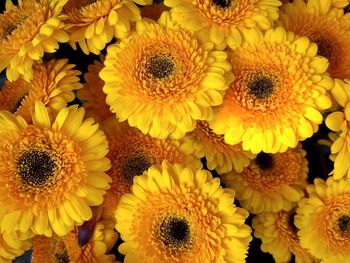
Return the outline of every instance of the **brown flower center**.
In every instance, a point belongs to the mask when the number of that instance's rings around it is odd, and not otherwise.
[[[338,218],[338,226],[341,232],[348,232],[350,229],[350,216],[346,215],[342,215],[342,216]]]
[[[128,183],[132,184],[134,176],[142,175],[144,171],[145,171],[150,167],[152,166],[151,160],[145,156],[143,155],[136,155],[127,159],[127,161],[123,164],[122,169],[122,173],[125,179]]]
[[[323,56],[324,57],[328,59],[330,59],[332,52],[332,44],[326,39],[319,39],[315,41],[318,47],[317,55]]]
[[[168,77],[173,74],[173,73],[175,69],[175,64],[172,57],[169,55],[157,55],[155,56],[150,58],[148,66],[147,71],[150,75],[157,79],[162,79]]]
[[[252,77],[248,84],[249,92],[251,94],[258,99],[267,99],[273,95],[275,90],[275,85],[273,80],[269,77],[261,75],[257,75],[257,76]]]
[[[233,1],[234,0],[213,0],[213,3],[217,6],[221,8],[227,8],[231,6]]]
[[[34,148],[23,152],[20,156],[17,162],[17,167],[18,173],[21,177],[23,182],[27,185],[34,186],[41,186],[45,185],[52,180],[54,174],[58,167],[56,162],[48,152],[43,150]]]
[[[69,257],[67,250],[68,249],[63,249],[63,250],[59,252],[54,255],[54,261],[57,263],[68,263],[70,262]]]
[[[273,156],[270,154],[262,152],[260,152],[257,156],[255,160],[256,163],[260,169],[265,170],[269,170],[274,168],[275,162]]]
[[[98,1],[99,0],[82,0],[81,2],[81,6],[84,7],[92,4]]]
[[[188,222],[185,218],[173,217],[169,217],[171,218],[166,218],[162,223],[160,227],[160,231],[162,240],[165,245],[178,248],[182,247],[186,245],[190,242],[190,227]]]

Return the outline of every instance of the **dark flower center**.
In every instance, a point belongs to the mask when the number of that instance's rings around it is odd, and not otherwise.
[[[152,166],[150,159],[143,155],[137,155],[131,157],[123,164],[122,168],[122,172],[125,179],[128,183],[132,184],[134,176],[142,175],[144,171],[145,171],[150,167]]]
[[[81,6],[84,7],[92,4],[98,1],[99,0],[82,0],[81,2]]]
[[[188,221],[184,218],[175,217],[171,217],[166,219],[165,219],[161,225],[161,233],[162,239],[164,244],[168,246],[172,246],[177,248],[182,247],[190,242],[190,229]]]
[[[324,57],[328,59],[330,59],[332,52],[332,45],[328,40],[324,39],[320,39],[315,41],[318,47],[317,55],[323,56]]]
[[[338,218],[338,226],[341,232],[348,232],[350,229],[350,216],[346,215],[342,215],[342,216]]]
[[[15,103],[13,109],[13,113],[16,112],[21,105],[26,96],[30,93],[27,92],[19,98]]]
[[[270,78],[266,76],[254,76],[248,84],[249,92],[251,94],[257,98],[258,99],[266,99],[272,96],[275,90],[275,86],[274,81]]]
[[[32,149],[23,152],[18,160],[17,165],[18,173],[21,177],[24,183],[28,185],[35,186],[42,186],[49,182],[52,178],[57,168],[57,163],[53,160],[51,155],[46,151],[39,149]]]
[[[162,79],[168,77],[174,72],[175,66],[174,62],[171,56],[167,55],[163,55],[159,56],[157,55],[150,59],[149,64],[147,69],[148,73],[152,75],[154,78],[158,79]]]
[[[222,8],[227,8],[231,6],[233,0],[213,0],[214,4],[219,7]]]
[[[269,170],[273,168],[275,164],[275,162],[273,156],[270,154],[262,152],[260,152],[257,156],[255,160],[256,163],[260,169],[265,170]]]
[[[68,263],[70,262],[69,257],[67,250],[67,249],[64,248],[63,250],[59,252],[54,254],[54,261],[57,263]]]

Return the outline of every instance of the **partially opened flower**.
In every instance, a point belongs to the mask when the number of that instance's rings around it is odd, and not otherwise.
[[[82,84],[79,83],[79,77],[80,71],[74,69],[74,64],[68,64],[68,59],[53,60],[40,64],[36,62],[33,66],[33,79],[28,82],[23,79],[19,79],[13,82],[6,81],[0,91],[0,110],[6,110],[15,114],[16,115],[21,115],[27,122],[31,122],[31,112],[34,110],[35,102],[40,101],[52,112],[57,112],[68,105],[66,104],[74,99],[74,90],[82,88]]]
[[[33,237],[33,233],[30,231],[23,232],[19,231],[12,231],[14,232],[2,233],[0,235],[0,262],[5,263],[11,263],[16,257],[20,256],[27,250],[32,246],[31,238]]]
[[[67,4],[64,6],[63,13],[69,17],[65,20],[67,30],[70,36],[70,43],[76,50],[76,43],[78,43],[84,53],[88,55],[90,51],[95,54],[100,54],[100,51],[105,48],[106,44],[110,42],[114,37],[118,38],[122,38],[126,37],[130,30],[130,22],[141,20],[140,11],[136,4],[144,5],[148,4],[152,4],[152,0],[68,0]]]
[[[244,224],[245,219],[248,215],[247,211],[234,205],[234,190],[220,187],[220,180],[211,176],[210,172],[203,170],[194,170],[177,164],[173,166],[165,162],[160,166],[154,166],[141,176],[135,177],[132,192],[126,194],[121,198],[115,215],[117,223],[116,228],[125,242],[119,246],[119,251],[125,255],[124,263],[150,262],[154,263],[169,262],[245,262],[248,244],[251,239],[249,226]]]
[[[64,5],[68,0],[21,0],[17,6],[12,4],[11,0],[6,0],[6,9],[3,14],[0,14],[0,71],[6,68],[7,77],[11,82],[17,79],[22,75],[28,81],[33,78],[32,67],[34,61],[40,61],[44,54],[44,52],[49,53],[54,53],[58,48],[58,42],[68,42],[69,37],[63,29],[64,25],[63,20],[65,16],[61,14],[62,9]]]
[[[249,152],[242,150],[242,146],[240,144],[232,145],[225,143],[223,135],[219,135],[213,132],[206,121],[198,121],[195,129],[193,132],[186,134],[182,141],[181,147],[186,153],[193,154],[198,158],[205,157],[207,166],[210,170],[216,170],[220,174],[230,172],[233,168],[238,173],[242,172],[243,169],[249,165],[251,159],[255,158],[255,155]]]
[[[240,47],[232,51],[230,55],[232,67],[235,78],[227,91],[222,105],[216,108],[213,120],[208,122],[216,134],[224,134],[225,141],[230,144],[235,144],[242,142],[243,149],[256,153],[262,152],[273,153],[286,151],[288,147],[295,147],[299,141],[311,137],[317,130],[323,119],[321,111],[331,106],[331,101],[326,91],[333,86],[333,81],[326,73],[328,63],[326,59],[317,55],[317,46],[305,37],[297,37],[292,33],[286,31],[281,27],[267,31],[264,35],[256,29],[252,29],[245,34],[243,43]]]
[[[104,81],[99,77],[99,73],[103,67],[103,64],[100,62],[95,60],[94,63],[88,66],[88,72],[84,74],[85,83],[83,89],[80,89],[77,93],[78,97],[84,101],[83,106],[86,110],[86,116],[92,117],[96,120],[101,121],[109,117],[114,115],[110,110],[108,105],[106,103],[106,95],[102,89],[104,85]]]
[[[42,103],[37,101],[32,117],[32,124],[27,124],[25,120],[6,111],[0,111],[0,208],[5,214],[0,220],[0,227],[2,232],[12,232],[17,229],[23,232],[30,229],[36,234],[51,236],[52,231],[61,236],[71,231],[76,224],[81,224],[92,217],[90,206],[100,205],[103,201],[103,196],[109,187],[110,177],[104,173],[110,166],[109,160],[105,157],[108,151],[108,146],[104,133],[98,129],[98,125],[91,118],[84,120],[84,110],[74,106],[60,110],[58,114],[51,117]]]
[[[243,172],[239,174],[233,171],[232,172],[221,176],[222,179],[226,186],[235,189],[237,198],[242,206],[253,213],[270,212],[276,212],[282,210],[288,211],[293,208],[296,204],[304,195],[304,189],[307,185],[308,167],[308,163],[305,157],[306,153],[299,144],[296,148],[291,149],[283,153],[271,154],[260,152],[257,156]]]
[[[333,78],[338,78],[342,79],[346,78],[350,78],[350,50],[347,48],[350,44],[350,34],[349,30],[350,24],[350,14],[344,14],[344,10],[331,7],[332,0],[309,0],[306,4],[304,0],[296,0],[291,3],[289,3],[283,6],[280,19],[280,24],[290,31],[293,31],[296,35],[309,37],[310,41],[315,42],[318,46],[317,54],[326,57],[329,62],[329,66],[328,71]]]
[[[185,28],[198,32],[202,37],[209,36],[211,41],[223,48],[228,44],[230,48],[236,48],[240,46],[243,38],[242,34],[247,30],[251,28],[258,28],[266,30],[272,27],[273,23],[278,17],[278,7],[282,3],[278,0],[212,0],[208,1],[204,0],[164,0],[165,5],[171,7],[174,20],[178,22]]]
[[[112,166],[108,173],[112,179],[111,187],[107,192],[103,206],[105,209],[104,213],[107,218],[112,217],[118,204],[120,197],[125,193],[130,192],[134,177],[140,175],[150,167],[155,164],[160,165],[163,160],[167,160],[170,164],[180,163],[195,169],[200,169],[202,166],[200,160],[182,150],[178,141],[167,139],[159,139],[143,134],[135,128],[131,128],[126,122],[120,123],[113,117],[104,122],[102,127],[106,134],[109,144],[109,152],[107,156],[111,160]]]
[[[326,182],[319,178],[315,179],[314,184],[308,188],[310,196],[301,200],[297,209],[297,214],[294,222],[299,229],[298,234],[302,246],[310,251],[312,255],[320,259],[324,262],[329,263],[349,262],[350,256],[350,183],[349,179],[342,179],[337,181],[330,177]]]
[[[301,247],[299,237],[298,239],[297,233],[298,229],[294,226],[294,217],[295,213],[292,209],[291,211],[281,211],[274,213],[271,212],[259,214],[253,218],[253,222],[252,224],[254,231],[254,236],[262,240],[261,249],[263,252],[267,252],[273,255],[273,257],[276,263],[290,263],[293,255],[295,258],[295,262],[302,263],[307,263],[320,262],[310,255],[307,250]]]
[[[232,78],[229,64],[226,60],[227,54],[223,51],[215,51],[211,42],[200,43],[191,32],[174,25],[171,21],[169,14],[164,12],[158,23],[141,22],[137,24],[136,31],[128,38],[117,44],[108,47],[105,65],[100,74],[101,78],[105,81],[104,91],[107,95],[107,103],[120,121],[128,120],[129,124],[154,137],[165,138],[170,135],[179,138],[195,128],[196,120],[206,120],[212,118],[212,107],[222,103],[222,99],[228,83]]]

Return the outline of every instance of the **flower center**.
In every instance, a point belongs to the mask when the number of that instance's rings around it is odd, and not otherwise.
[[[150,159],[143,155],[137,155],[131,157],[123,164],[122,169],[122,173],[125,179],[128,183],[132,184],[134,176],[142,175],[144,171],[145,171],[150,167],[152,166]]]
[[[13,113],[16,112],[21,105],[26,96],[30,93],[27,92],[21,96],[15,103],[13,109],[12,113],[13,111]]]
[[[227,8],[231,6],[233,0],[213,0],[213,3],[217,6],[221,8]]]
[[[42,186],[48,183],[52,178],[54,174],[57,169],[57,165],[55,161],[50,154],[46,151],[39,149],[32,149],[23,152],[19,158],[17,163],[17,167],[18,173],[21,177],[24,183],[28,185],[35,186]]]
[[[330,42],[328,40],[324,39],[319,39],[315,41],[318,47],[317,55],[323,56],[324,57],[328,59],[330,59],[332,52],[332,46]]]
[[[147,70],[147,72],[155,78],[158,79],[162,79],[168,77],[174,72],[175,66],[173,59],[170,55],[157,55],[155,56],[150,58]]]
[[[84,7],[92,4],[98,1],[99,0],[82,0],[81,2],[81,6]]]
[[[54,261],[57,263],[68,263],[70,262],[69,257],[67,250],[68,249],[64,249],[58,253],[55,253],[54,257]]]
[[[166,218],[163,222],[160,227],[160,231],[163,243],[168,246],[170,246],[178,248],[182,247],[186,245],[190,242],[190,229],[188,221],[184,218],[174,217],[169,217],[171,218]]]
[[[257,156],[255,160],[256,163],[260,169],[265,170],[269,170],[273,168],[275,164],[275,162],[273,156],[271,154],[263,153],[265,152],[260,152]]]
[[[338,218],[338,226],[341,232],[348,232],[350,229],[350,216],[346,215],[342,215],[342,216]]]
[[[274,82],[270,77],[258,75],[252,78],[248,84],[249,92],[251,94],[257,98],[258,99],[266,99],[272,96],[275,90],[275,87]]]

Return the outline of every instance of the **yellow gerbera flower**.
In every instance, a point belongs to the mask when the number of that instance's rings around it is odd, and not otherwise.
[[[40,101],[53,112],[57,112],[62,108],[66,107],[67,103],[74,99],[74,95],[73,91],[81,88],[83,86],[79,82],[80,71],[74,69],[74,64],[68,64],[68,59],[54,60],[40,64],[36,63],[33,66],[33,79],[28,82],[23,79],[19,79],[13,82],[6,81],[0,91],[0,110],[6,110],[15,114],[16,115],[21,115],[27,122],[31,122],[31,112],[34,110],[35,102]]]
[[[193,132],[189,133],[183,138],[181,147],[187,154],[194,154],[198,158],[205,157],[207,166],[210,170],[216,170],[220,174],[230,172],[233,168],[238,173],[242,172],[244,168],[248,166],[250,162],[255,156],[249,152],[242,150],[241,144],[231,145],[225,143],[223,135],[219,135],[213,132],[206,121],[198,121],[195,129]]]
[[[172,15],[175,21],[179,22],[182,26],[190,30],[196,31],[202,37],[209,36],[211,41],[215,43],[218,47],[225,48],[227,45],[232,48],[240,47],[244,32],[251,28],[258,28],[266,30],[272,27],[274,21],[278,19],[278,7],[282,3],[278,0],[215,0],[211,1],[201,0],[165,0],[164,4],[172,8]]]
[[[109,152],[107,156],[111,161],[112,165],[111,169],[107,172],[112,179],[111,187],[106,194],[103,206],[105,209],[105,216],[112,217],[114,213],[120,198],[124,193],[128,193],[133,182],[134,176],[141,175],[151,166],[155,164],[161,164],[164,159],[171,163],[180,163],[195,169],[200,169],[202,165],[199,159],[195,159],[193,155],[185,153],[180,147],[180,143],[176,140],[151,138],[151,136],[142,134],[138,129],[130,127],[126,122],[118,123],[115,118],[111,118],[104,122],[102,127],[106,134],[109,144]]]
[[[173,262],[245,262],[248,244],[251,240],[250,229],[244,222],[248,215],[247,211],[234,205],[234,190],[220,187],[220,180],[212,177],[209,171],[185,168],[178,164],[174,165],[163,162],[161,166],[153,166],[141,176],[135,177],[131,192],[122,196],[115,214],[117,223],[116,228],[125,242],[119,246],[119,251],[125,255],[125,263],[150,262],[154,263]]]
[[[243,172],[238,174],[233,171],[220,177],[226,186],[235,189],[237,198],[242,206],[253,213],[270,212],[276,212],[282,210],[288,211],[293,208],[298,200],[304,196],[304,189],[307,183],[308,167],[308,163],[305,157],[306,153],[299,144],[296,148],[291,149],[283,153],[271,154],[260,152],[257,156]]]
[[[76,49],[76,43],[78,43],[84,53],[88,55],[90,51],[95,54],[100,54],[100,51],[105,48],[106,44],[110,42],[114,38],[112,37],[122,38],[126,37],[130,30],[130,22],[140,20],[140,10],[135,4],[145,5],[152,4],[152,0],[68,0],[68,3],[64,6],[63,13],[67,15],[69,19],[65,20],[67,30],[70,36],[70,43],[73,48]]]
[[[289,3],[283,6],[280,16],[280,24],[284,26],[287,30],[293,31],[296,35],[309,37],[310,41],[315,42],[318,46],[317,54],[326,57],[329,62],[329,66],[328,71],[333,78],[338,78],[342,79],[346,78],[350,78],[350,50],[347,48],[350,44],[350,33],[348,29],[350,26],[350,14],[344,14],[342,9],[331,7],[331,0],[310,0],[306,4],[304,0],[296,0],[292,3]]]
[[[0,14],[0,72],[7,67],[6,72],[8,80],[13,81],[19,78],[20,75],[23,75],[24,79],[28,81],[32,78],[32,66],[34,61],[40,61],[44,54],[44,52],[49,53],[54,53],[58,48],[58,42],[67,42],[69,37],[62,28],[65,26],[62,20],[66,17],[60,13],[63,6],[68,0],[22,0],[18,1],[18,6],[12,4],[11,0],[6,0],[6,9],[3,14]]]
[[[309,197],[301,200],[297,209],[297,214],[295,217],[295,224],[299,229],[298,234],[302,246],[310,251],[311,254],[327,263],[350,263],[350,257],[350,183],[349,179],[342,179],[336,182],[333,177],[329,177],[326,182],[319,178],[315,179],[314,184],[307,189],[309,193]]]
[[[259,214],[253,218],[253,222],[252,224],[254,231],[254,237],[262,239],[261,251],[271,253],[276,263],[290,263],[293,254],[295,257],[295,262],[302,263],[307,263],[320,262],[313,257],[300,245],[300,241],[297,235],[297,229],[294,224],[294,218],[295,212],[292,210],[288,212],[282,211],[274,213],[271,212]]]
[[[102,89],[104,85],[104,81],[99,77],[99,73],[103,67],[103,64],[95,59],[94,64],[88,66],[88,72],[84,74],[84,78],[86,83],[84,84],[84,88],[77,92],[77,96],[84,101],[83,106],[86,110],[86,116],[91,117],[98,121],[104,120],[113,115],[109,108],[109,107],[106,103],[106,95]]]
[[[230,65],[226,60],[227,54],[223,51],[213,51],[213,44],[208,42],[201,44],[192,33],[174,25],[168,13],[164,11],[157,25],[144,21],[137,24],[136,31],[128,38],[117,44],[109,46],[105,63],[100,75],[105,82],[104,91],[107,95],[107,102],[120,121],[128,120],[129,124],[154,137],[165,138],[171,133],[176,139],[182,137],[185,133],[194,129],[197,120],[206,120],[212,117],[212,107],[222,103],[223,94],[227,88],[227,84],[231,80]]]
[[[32,118],[33,124],[27,124],[23,118],[4,111],[0,111],[0,210],[7,214],[0,219],[1,232],[10,232],[18,229],[23,232],[30,229],[36,234],[51,236],[53,231],[61,236],[72,230],[75,224],[81,224],[92,217],[90,206],[100,205],[103,201],[103,196],[109,187],[110,177],[104,173],[110,166],[110,162],[105,156],[108,151],[108,145],[105,136],[91,118],[84,120],[84,109],[73,106],[61,110],[54,119],[50,117],[42,102],[36,102]]]
[[[12,232],[4,233],[0,233],[0,262],[5,263],[11,263],[17,257],[22,255],[26,250],[30,249],[31,245],[31,239],[33,235],[31,231],[27,231],[24,233],[20,231],[14,231]]]
[[[282,27],[267,31],[265,35],[254,28],[245,34],[242,46],[231,52],[231,62],[235,79],[226,93],[223,104],[216,109],[213,120],[209,123],[215,133],[224,134],[225,141],[230,144],[235,144],[242,142],[243,150],[249,150],[254,153],[264,152],[273,153],[286,151],[288,147],[295,147],[299,141],[311,137],[323,119],[320,111],[331,107],[331,101],[326,91],[333,86],[333,81],[326,73],[328,64],[326,59],[316,55],[317,49],[316,44],[312,43],[305,37],[295,37],[292,32],[286,32]]]
[[[332,133],[331,138],[334,141],[331,148],[331,158],[334,162],[334,178],[339,179],[345,176],[350,177],[350,164],[348,160],[350,160],[350,132],[349,128],[350,120],[350,81],[348,80],[344,81],[340,80],[336,80],[334,87],[332,90],[332,94],[336,101],[343,107],[343,111],[338,111],[334,112],[327,116],[325,123],[326,123],[327,127],[337,133]]]

